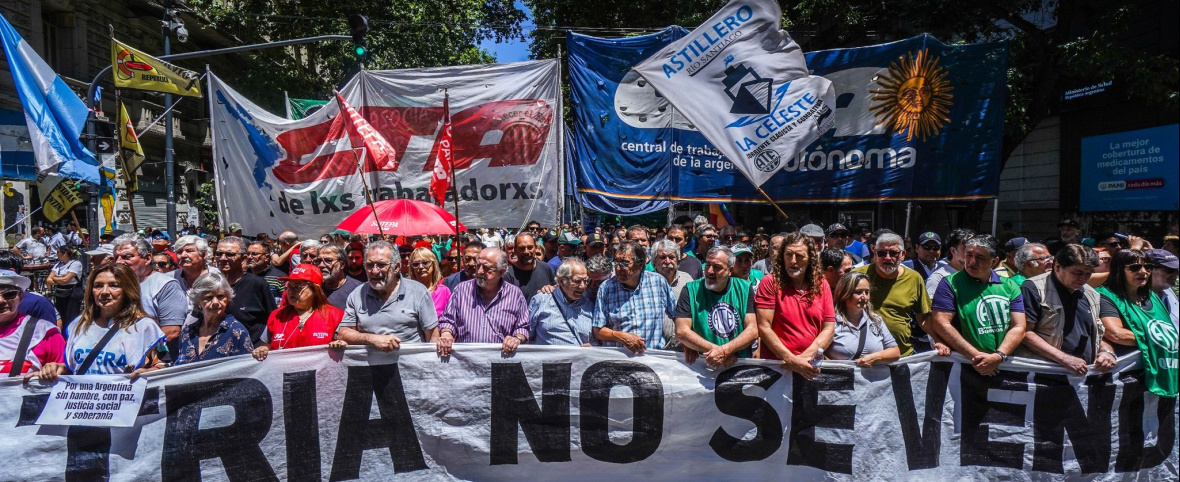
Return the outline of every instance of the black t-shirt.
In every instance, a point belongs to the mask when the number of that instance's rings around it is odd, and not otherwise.
[[[347,276],[346,276],[342,285],[338,288],[334,290],[330,290],[326,287],[322,287],[329,304],[342,310],[346,310],[348,296],[357,288],[364,284],[366,284]]]
[[[227,312],[249,330],[252,343],[259,344],[269,316],[276,308],[275,301],[269,285],[264,278],[250,273],[244,273],[241,279],[232,285],[234,296]]]
[[[528,271],[520,269],[511,264],[503,277],[503,280],[520,288],[528,301],[541,287],[555,284],[555,277],[552,268],[545,263],[537,261],[534,269]]]
[[[368,281],[367,271],[362,270],[359,274],[355,275],[346,272],[347,277],[358,281],[362,283],[367,283]]]
[[[1100,296],[1100,317],[1104,318],[1109,317],[1117,318],[1122,320],[1123,316],[1114,302],[1104,294]],[[1114,352],[1120,357],[1126,354],[1138,351],[1138,346],[1129,346],[1111,343]],[[1146,297],[1138,305],[1146,311],[1152,310],[1152,303],[1150,297]],[[1127,326],[1124,320],[1123,325]]]
[[[1081,290],[1071,293],[1068,288],[1059,282],[1055,276],[1049,275],[1049,282],[1056,291],[1062,303],[1062,344],[1060,348],[1062,352],[1082,359],[1092,364],[1096,355],[1093,350],[1094,330],[1094,317],[1089,303]],[[1027,324],[1028,322],[1030,332],[1044,315],[1042,308],[1043,300],[1032,281],[1025,281],[1021,287]]]
[[[689,274],[694,280],[699,279],[703,276],[702,263],[700,260],[692,256],[684,256],[679,263],[678,270]]]

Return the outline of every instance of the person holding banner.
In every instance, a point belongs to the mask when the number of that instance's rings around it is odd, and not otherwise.
[[[401,259],[397,249],[387,241],[377,241],[367,245],[365,263],[369,281],[353,291],[347,298],[345,313],[337,331],[337,338],[351,345],[367,345],[385,352],[392,352],[405,342],[435,342],[438,337],[439,322],[435,307],[425,286],[418,282],[399,275]]]
[[[1069,244],[1060,250],[1054,260],[1041,260],[1038,264],[1053,266],[1052,270],[1029,278],[1021,285],[1024,302],[1027,331],[1017,355],[1043,359],[1057,363],[1077,375],[1085,375],[1092,364],[1099,372],[1109,372],[1114,366],[1117,358],[1109,343],[1103,340],[1105,329],[1099,318],[1100,310],[1100,294],[1086,284],[1099,262],[1097,253],[1081,244]],[[1023,254],[1017,253],[1017,266],[1027,266],[1032,260],[1022,262]],[[1029,244],[1021,246],[1022,253]]]
[[[438,322],[438,355],[444,357],[449,356],[455,343],[501,343],[503,355],[513,355],[519,345],[528,342],[529,315],[527,302],[521,290],[503,279],[508,267],[507,253],[497,248],[489,247],[480,253],[475,279],[458,285],[446,310]]]
[[[592,332],[594,338],[611,347],[623,346],[637,354],[641,354],[647,349],[665,349],[664,326],[665,316],[672,317],[675,310],[675,301],[671,288],[662,275],[644,270],[647,260],[647,249],[636,241],[624,241],[614,253],[613,267],[616,276],[602,283],[597,297]]]
[[[732,366],[738,358],[749,358],[753,355],[749,347],[759,338],[754,307],[755,294],[752,281],[731,276],[737,258],[733,251],[724,246],[715,246],[708,251],[704,264],[704,278],[687,283],[679,295],[674,315],[677,338],[685,348],[685,362],[691,364],[700,356],[704,356],[707,368],[714,369]]]
[[[254,349],[249,330],[228,312],[233,302],[235,291],[224,275],[217,273],[209,273],[197,279],[188,293],[189,298],[201,312],[200,320],[185,326],[180,337],[178,357],[174,365],[179,365],[251,353]]]
[[[1008,358],[1024,339],[1026,328],[1023,298],[1020,287],[1010,278],[1002,278],[991,268],[997,265],[1002,256],[999,242],[992,235],[977,235],[963,242],[964,269],[941,280],[932,303],[933,320],[932,327],[939,338],[970,361],[977,372],[985,376],[992,376],[998,373],[1000,364]]]
[[[801,232],[793,232],[786,236],[772,263],[772,273],[765,276],[758,288],[754,301],[761,342],[760,354],[762,358],[782,361],[785,368],[809,380],[818,375],[821,370],[811,363],[820,351],[829,348],[835,329],[835,315],[831,291],[821,274],[819,251],[810,237]]]
[[[328,345],[332,348],[345,348],[346,342],[338,340],[334,341],[334,337],[344,316],[344,311],[330,304],[321,287],[323,280],[321,269],[305,264],[294,267],[289,275],[278,279],[286,282],[286,295],[279,307],[269,317],[266,330],[252,354],[259,361],[265,360],[271,348],[277,349],[298,348],[308,346]]]
[[[69,339],[66,345],[64,363],[47,363],[38,371],[27,374],[25,378],[39,377],[43,383],[52,383],[62,374],[96,375],[131,374],[133,379],[145,372],[165,366],[159,354],[167,352],[166,335],[157,324],[142,308],[140,297],[140,282],[134,270],[125,264],[112,263],[99,266],[93,270],[87,280],[82,313],[71,325]]]
[[[871,264],[855,268],[852,271],[867,274],[872,288],[872,302],[877,312],[885,321],[898,346],[902,356],[909,356],[917,350],[929,349],[930,345],[942,355],[948,355],[950,351],[936,343],[927,343],[925,333],[914,329],[927,322],[930,311],[930,300],[926,295],[922,279],[915,270],[906,268],[901,264],[905,257],[904,241],[898,234],[886,233],[876,239]]]
[[[1116,252],[1111,262],[1110,275],[1105,284],[1096,290],[1102,295],[1100,316],[1106,330],[1104,338],[1116,345],[1120,345],[1124,353],[1132,353],[1134,347],[1139,349],[1145,374],[1145,383],[1149,391],[1163,397],[1175,398],[1178,394],[1177,329],[1173,325],[1160,297],[1151,291],[1151,274],[1154,266],[1145,252],[1140,250],[1124,249]]]
[[[575,257],[568,257],[556,268],[557,289],[541,291],[529,301],[529,338],[539,345],[565,345],[589,347],[591,338],[591,326],[594,308],[594,303],[586,294],[591,280],[584,264]]]
[[[833,341],[825,355],[828,359],[839,360],[853,360],[860,367],[870,367],[878,363],[887,363],[901,357],[900,350],[896,341],[886,325],[883,318],[875,312],[870,296],[871,286],[869,275],[857,272],[850,272],[839,278],[834,291],[834,303],[837,321]]]
[[[0,275],[0,376],[14,377],[24,373],[39,371],[47,362],[62,363],[66,343],[54,321],[40,319],[22,312],[20,306],[31,281],[26,277],[7,271]]]

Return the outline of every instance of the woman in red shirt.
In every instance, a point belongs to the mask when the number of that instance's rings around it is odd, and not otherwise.
[[[265,359],[271,349],[280,349],[322,345],[327,345],[333,348],[342,348],[346,345],[341,341],[333,341],[335,332],[344,315],[343,311],[329,304],[321,288],[323,277],[318,267],[308,264],[301,264],[293,268],[289,276],[277,278],[287,282],[286,293],[278,309],[271,314],[267,323],[267,328],[258,346],[253,350],[253,356],[260,361]]]
[[[811,364],[811,360],[823,358],[816,355],[831,343],[835,329],[835,316],[831,290],[823,277],[817,247],[809,237],[799,232],[788,234],[772,260],[772,272],[759,283],[754,302],[761,340],[760,356],[764,358],[782,360],[784,367],[810,380],[819,374],[819,369]]]

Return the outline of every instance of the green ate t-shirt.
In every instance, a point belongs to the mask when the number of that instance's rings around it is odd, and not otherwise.
[[[706,288],[704,279],[695,280],[686,284],[680,295],[674,315],[675,318],[690,318],[692,322],[692,330],[710,343],[720,346],[738,337],[745,327],[745,316],[753,312],[753,301],[754,295],[750,281],[731,277],[726,292],[719,294]],[[751,349],[747,347],[735,353],[739,358],[749,358],[752,354]]]

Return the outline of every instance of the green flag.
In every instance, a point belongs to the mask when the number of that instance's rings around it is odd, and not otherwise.
[[[329,102],[322,100],[304,99],[288,98],[288,102],[290,110],[290,118],[293,120],[301,119],[314,112]]]

